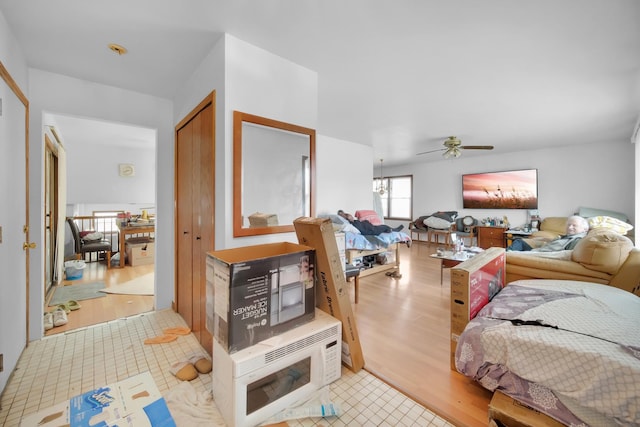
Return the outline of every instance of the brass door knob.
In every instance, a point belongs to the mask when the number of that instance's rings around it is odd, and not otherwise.
[[[27,248],[32,249],[36,248],[36,243],[34,242],[29,243],[25,242],[24,244],[23,242],[23,250],[26,250]]]

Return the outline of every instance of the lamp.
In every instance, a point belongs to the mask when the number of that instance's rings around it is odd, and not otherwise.
[[[461,151],[456,147],[450,147],[450,148],[446,150],[443,154],[444,158],[447,159],[451,157],[452,155],[455,159],[456,158],[460,157],[461,153]]]
[[[383,176],[383,168],[382,170],[383,159],[380,159],[380,176],[379,180],[380,180],[378,191],[378,192],[381,196],[385,194],[386,193],[386,189],[384,185]]]

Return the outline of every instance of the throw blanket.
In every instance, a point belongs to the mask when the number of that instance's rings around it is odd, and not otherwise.
[[[579,425],[583,422],[591,426],[640,425],[640,298],[628,292],[604,285],[583,282],[555,280],[523,280],[510,283],[469,323],[458,341],[456,353],[456,368],[462,373],[476,380],[488,390],[499,390],[568,425]]]
[[[175,422],[177,427],[214,427],[218,426],[223,427],[226,425],[214,401],[210,391],[198,393],[191,383],[187,381],[181,383],[170,391],[165,398],[168,407]]]

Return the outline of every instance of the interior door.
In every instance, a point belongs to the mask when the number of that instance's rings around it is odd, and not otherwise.
[[[206,329],[206,281],[205,277],[206,261],[206,253],[214,249],[214,114],[215,114],[213,92],[176,127],[176,307],[177,311],[184,319],[207,352],[212,352],[212,336]]]
[[[58,194],[57,190],[58,186],[58,160],[55,148],[49,137],[45,133],[45,156],[44,189],[45,193],[44,198],[45,207],[44,214],[44,252],[45,272],[44,289],[45,295],[51,287],[56,281],[56,254],[57,218]]]
[[[0,390],[4,389],[9,376],[13,372],[22,351],[29,341],[29,266],[30,250],[36,246],[29,239],[29,183],[28,128],[29,106],[27,99],[2,63],[0,62],[0,255],[0,270],[2,274],[2,286],[0,286],[0,364],[4,367],[0,372]]]

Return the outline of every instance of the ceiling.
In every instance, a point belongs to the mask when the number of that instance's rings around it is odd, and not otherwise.
[[[374,167],[382,157],[387,165],[441,160],[440,152],[416,157],[416,153],[439,148],[448,135],[457,135],[466,145],[495,145],[494,151],[464,151],[463,156],[501,153],[570,144],[628,142],[640,111],[640,2],[636,0],[463,0],[457,1],[415,0],[232,0],[110,0],[28,0],[0,0],[0,8],[31,67],[171,99],[224,32],[319,72],[318,134],[372,146]],[[106,47],[111,42],[127,47],[129,54],[119,56]]]

